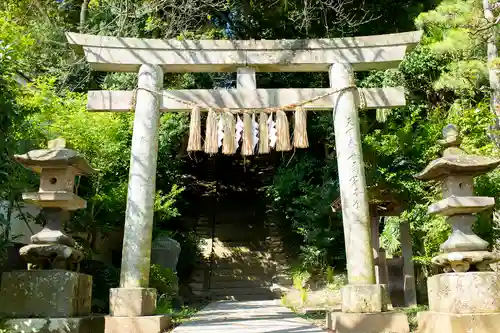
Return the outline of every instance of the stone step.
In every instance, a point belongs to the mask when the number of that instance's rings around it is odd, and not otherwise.
[[[206,288],[203,287],[203,284],[195,283],[189,283],[189,286],[192,292],[196,294],[196,293],[198,294],[202,292],[206,292],[208,289],[208,287]]]
[[[210,298],[211,296],[210,292],[206,291],[192,290],[191,291],[192,293],[197,296],[205,298],[206,297]]]
[[[232,251],[232,256],[228,258],[235,257],[241,257],[245,256],[250,257],[264,257],[268,256],[269,251],[268,247],[251,245],[247,243],[243,242],[229,242],[223,241],[223,247],[231,251]],[[219,247],[221,244],[215,244]]]
[[[245,240],[234,239],[230,240],[225,239],[221,241],[219,240],[216,242],[221,242],[223,245],[223,247],[229,250],[232,250],[238,254],[257,253],[269,253],[269,248],[265,243],[259,244],[255,244]],[[197,232],[197,237],[206,237],[207,242],[211,242],[212,234],[202,234]],[[240,251],[242,248],[248,251],[245,252]],[[217,243],[217,247],[221,246]]]
[[[203,231],[204,230],[212,232],[211,231],[213,230],[211,225],[202,225],[198,224],[195,229],[195,230],[199,231]]]
[[[259,287],[271,287],[273,284],[272,277],[264,277],[258,280],[228,280],[222,279],[212,278],[210,284],[204,280],[201,279],[197,280],[190,280],[190,286],[195,289],[199,290],[203,290],[204,286],[208,287],[210,285],[210,287],[222,288],[225,287],[245,288],[250,287],[250,288]]]
[[[228,282],[228,281],[221,282],[211,281],[210,285],[202,283],[194,282],[190,283],[189,286],[192,290],[197,290],[199,291],[211,289],[223,289],[227,288],[234,289],[245,289],[266,288],[270,288],[274,285],[270,281],[258,283],[254,283],[254,284],[243,281]]]
[[[211,269],[212,274],[219,275],[226,275],[230,274],[241,275],[267,275],[272,274],[276,271],[276,267],[270,267],[254,266],[246,265],[224,264],[219,265],[213,264]]]
[[[229,274],[223,274],[216,272],[212,272],[210,279],[213,281],[221,281],[225,282],[236,281],[267,281],[272,279],[273,275],[269,274],[239,274],[235,275]],[[205,275],[202,273],[195,273],[191,276],[190,281],[197,282],[201,282],[205,281]],[[208,279],[208,274],[207,277]]]
[[[262,266],[267,266],[270,258],[261,256],[256,254],[252,254],[254,255],[249,255],[229,257],[216,257],[212,260],[214,264],[227,265],[233,264],[236,265],[240,265],[253,266],[257,265]]]
[[[266,280],[271,277],[277,274],[273,273],[263,273],[260,271],[256,271],[252,272],[247,270],[246,272],[227,270],[215,270],[206,273],[203,271],[196,271],[191,275],[191,279],[199,281],[210,275],[212,279],[216,278],[216,279],[225,281],[228,280],[257,280],[261,279]]]
[[[273,285],[269,278],[267,281],[263,280],[254,281],[236,280],[222,281],[212,280],[209,285],[209,289],[243,289],[248,288],[252,289],[259,288],[269,288]],[[192,289],[203,290],[205,284],[202,282],[191,282],[189,285]]]
[[[197,231],[208,230],[212,231],[212,225],[210,224],[197,224],[194,229]]]
[[[196,235],[199,237],[210,238],[212,237],[212,233],[208,231],[203,231],[195,230]]]
[[[274,283],[280,285],[291,285],[293,284],[293,280],[290,276],[282,274],[277,275],[273,276],[272,281]]]
[[[268,266],[273,259],[273,257],[268,253],[263,252],[263,254],[246,254],[230,256],[220,254],[220,256],[215,255],[213,258],[214,263],[222,264],[226,265],[227,264],[244,264],[254,266],[256,265],[261,266]]]
[[[219,228],[240,228],[238,227],[246,228],[254,230],[264,230],[269,233],[269,229],[263,226],[255,225],[250,224],[238,225],[234,223],[234,220],[230,219],[226,220],[222,220],[218,219],[220,220],[215,221],[215,226]],[[199,220],[196,224],[196,226],[204,226],[211,227],[214,225],[212,220]],[[279,236],[279,231],[277,233]]]
[[[210,294],[210,299],[213,301],[238,301],[242,302],[255,301],[267,301],[272,300],[279,299],[282,297],[274,293],[270,293],[272,294],[255,294],[233,295],[228,295]]]
[[[217,288],[211,287],[209,290],[212,294],[216,294],[221,295],[225,294],[228,295],[241,295],[264,294],[273,294],[273,293],[269,287],[261,286],[263,287],[249,287],[251,288],[243,287],[221,287]]]
[[[212,271],[219,270],[227,271],[228,270],[235,270],[245,272],[249,271],[256,272],[271,272],[284,266],[277,262],[270,262],[266,261],[260,262],[249,262],[246,264],[243,262],[222,262],[218,261],[210,263],[210,261],[198,260],[195,264],[197,270],[203,271],[205,269],[211,269]]]
[[[250,265],[255,266],[255,265],[262,266],[269,266],[274,261],[272,257],[267,255],[264,253],[260,254],[254,253],[244,253],[246,254],[239,255],[237,254],[233,256],[222,255],[220,256],[214,255],[212,261],[215,264],[221,264],[225,265],[230,264],[234,264],[238,265],[244,263],[248,266]],[[206,261],[208,264],[210,261],[210,254],[207,254],[207,256],[197,259],[197,261]]]
[[[230,236],[226,237],[219,237],[216,233],[215,237],[217,241],[222,243],[225,248],[245,248],[251,251],[262,252],[267,252],[269,248],[267,244],[263,241],[256,241],[252,239],[242,239],[235,235]]]
[[[266,275],[275,272],[277,268],[282,267],[278,265],[262,266],[255,264],[247,265],[232,263],[222,263],[218,264],[213,262],[211,266],[208,262],[206,266],[201,266],[196,270],[202,271],[207,270],[213,273],[217,272],[219,274],[226,275],[231,274],[242,275],[240,274],[259,275]]]
[[[265,244],[279,244],[283,245],[284,243],[282,239],[275,237],[268,237],[263,241],[267,243]]]
[[[274,275],[288,275],[290,273],[290,269],[287,266],[283,265],[282,266],[278,265],[277,265],[274,272]]]
[[[208,258],[198,258],[194,260],[193,263],[196,267],[200,267],[209,266],[210,264]]]
[[[284,243],[280,240],[266,240],[265,243],[267,246],[272,246],[281,247],[281,249],[284,245]]]
[[[210,289],[209,291],[211,295],[212,300],[227,299],[232,299],[240,301],[247,300],[256,300],[275,299],[280,298],[278,294],[270,290],[270,288],[225,288],[223,289]]]
[[[272,276],[276,274],[274,270],[260,270],[262,269],[257,270],[249,268],[243,269],[222,269],[215,269],[210,272],[212,277],[232,277],[238,279],[252,277]],[[200,274],[196,273],[192,276],[203,276]]]
[[[287,256],[285,253],[281,252],[270,252],[270,258],[276,261],[277,260],[285,260],[286,262]]]

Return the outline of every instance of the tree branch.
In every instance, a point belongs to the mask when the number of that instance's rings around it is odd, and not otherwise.
[[[80,33],[83,33],[84,32],[88,14],[89,0],[83,0],[82,7],[81,6],[80,16],[79,29]]]

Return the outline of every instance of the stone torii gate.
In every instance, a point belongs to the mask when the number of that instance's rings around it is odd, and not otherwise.
[[[276,108],[324,95],[326,96],[303,106],[305,110],[334,111],[334,121],[349,283],[342,291],[342,308],[344,315],[337,319],[337,332],[348,332],[350,324],[359,319],[359,313],[380,313],[385,310],[384,285],[376,285],[371,244],[369,206],[367,198],[358,114],[358,109],[395,108],[405,105],[404,89],[399,87],[356,89],[353,71],[395,68],[404,57],[407,51],[418,43],[422,32],[416,32],[338,39],[286,40],[162,40],[112,37],[67,33],[68,41],[77,52],[83,55],[94,70],[112,72],[139,72],[137,91],[90,91],[88,95],[88,111],[135,111],[121,272],[120,287],[111,290],[110,309],[111,316],[106,318],[106,333],[161,332],[167,321],[161,316],[154,316],[156,291],[148,288],[155,188],[159,118],[161,111],[190,111],[191,107],[185,102],[198,103],[209,108],[225,108],[235,111]],[[163,75],[168,72],[237,72],[237,88],[224,90],[163,90]],[[257,89],[256,71],[265,72],[329,72],[331,89]],[[371,320],[363,320],[370,327]],[[338,92],[328,95],[333,90]]]

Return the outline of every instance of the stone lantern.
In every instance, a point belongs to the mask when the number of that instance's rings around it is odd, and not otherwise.
[[[38,192],[23,193],[24,200],[41,207],[41,214],[45,221],[44,229],[31,237],[31,244],[25,246],[20,249],[20,255],[28,262],[28,270],[3,273],[0,294],[0,316],[19,319],[8,319],[5,325],[13,327],[16,331],[51,332],[61,331],[68,332],[88,333],[102,330],[104,326],[103,319],[90,318],[91,305],[92,277],[78,272],[83,255],[72,238],[64,233],[64,225],[70,220],[70,211],[86,208],[86,201],[74,193],[75,176],[91,174],[96,171],[76,151],[66,148],[65,139],[49,141],[48,149],[34,150],[22,155],[14,155],[16,161],[40,175],[40,186]]]
[[[96,171],[88,164],[86,160],[75,151],[66,148],[66,143],[64,139],[57,139],[49,142],[48,149],[34,150],[22,155],[14,155],[15,160],[24,166],[40,174],[40,186],[38,192],[23,193],[22,198],[26,201],[41,207],[41,212],[46,223],[43,230],[31,237],[31,244],[20,249],[20,254],[30,264],[30,268],[41,268],[46,269],[55,268],[77,270],[79,262],[84,258],[82,252],[76,249],[74,240],[62,231],[65,224],[70,220],[70,211],[86,208],[86,201],[74,193],[75,176],[91,174]]]
[[[428,213],[445,216],[452,227],[452,232],[447,241],[440,246],[441,253],[432,259],[432,263],[443,269],[444,273],[430,277],[427,282],[430,311],[419,314],[419,332],[424,333],[438,332],[445,333],[496,333],[500,324],[500,282],[497,273],[491,271],[490,265],[500,260],[499,256],[488,251],[488,243],[472,232],[472,226],[476,218],[473,214],[492,208],[495,202],[494,198],[474,196],[474,177],[488,172],[500,165],[500,160],[482,156],[467,155],[460,147],[461,140],[457,126],[449,125],[443,129],[443,139],[438,142],[444,147],[443,156],[431,162],[416,178],[425,181],[439,181],[442,186],[443,199],[429,206]]]

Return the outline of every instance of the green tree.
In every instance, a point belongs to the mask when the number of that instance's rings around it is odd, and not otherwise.
[[[34,41],[23,27],[12,22],[9,17],[0,14],[0,110],[0,166],[0,200],[4,205],[6,202],[7,211],[5,215],[0,215],[0,260],[4,253],[4,250],[12,237],[9,223],[12,211],[16,205],[21,189],[30,187],[33,183],[32,175],[17,164],[13,163],[12,158],[14,154],[32,146],[34,137],[20,135],[20,133],[30,133],[25,120],[28,110],[16,101],[16,97],[19,91],[19,87],[17,82],[18,72],[25,64],[25,60]]]
[[[497,156],[490,125],[494,124],[496,115],[489,108],[490,92],[486,51],[487,32],[480,29],[485,23],[482,10],[482,4],[478,1],[467,1],[451,0],[442,2],[436,9],[420,14],[415,23],[426,32],[422,45],[406,58],[398,70],[409,93],[410,103],[406,108],[395,110],[388,115],[385,122],[376,126],[377,130],[365,136],[365,143],[375,156],[370,173],[377,181],[389,181],[390,187],[403,192],[409,207],[400,217],[389,219],[382,237],[383,244],[394,253],[399,253],[398,225],[403,219],[411,223],[413,235],[414,253],[426,262],[439,251],[439,246],[449,235],[449,227],[441,217],[432,217],[426,214],[426,207],[440,198],[440,187],[414,180],[412,176],[432,160],[438,157],[441,149],[437,144],[444,124],[453,123],[459,126],[464,137],[462,146],[468,153]],[[497,238],[497,227],[491,223],[491,211],[479,216],[475,229],[477,233],[491,243]],[[498,177],[498,170],[477,179],[476,190],[479,194],[487,193],[494,196],[497,188],[495,181]],[[372,79],[376,78],[385,80],[395,74],[386,72],[371,75]],[[392,167],[388,167],[388,160],[392,161]],[[389,160],[380,159],[386,154]]]

